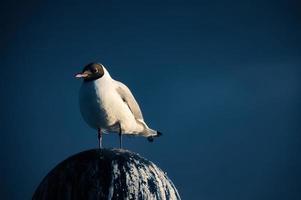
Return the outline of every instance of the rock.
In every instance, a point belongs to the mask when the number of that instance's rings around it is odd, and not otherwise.
[[[38,187],[33,196],[33,200],[75,200],[84,199],[93,200],[112,199],[116,200],[131,199],[137,199],[141,200],[154,199],[163,200],[168,199],[176,200],[180,198],[176,188],[164,172],[151,162],[135,153],[126,150],[114,149],[105,149],[101,150],[95,149],[82,152],[70,157],[55,167],[43,180]]]

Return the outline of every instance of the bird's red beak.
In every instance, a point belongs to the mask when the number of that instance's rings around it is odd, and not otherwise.
[[[87,77],[89,75],[86,73],[79,73],[75,75],[75,79],[76,77],[78,79]]]

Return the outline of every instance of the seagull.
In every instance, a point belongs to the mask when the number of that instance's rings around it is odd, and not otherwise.
[[[122,135],[131,135],[147,137],[148,141],[152,142],[154,138],[162,135],[161,132],[149,128],[144,121],[142,113],[138,104],[130,90],[126,85],[113,79],[105,67],[99,63],[90,63],[83,68],[82,72],[75,75],[76,78],[83,79],[79,94],[80,112],[85,122],[92,128],[97,130],[98,136],[98,141],[99,149],[102,149],[102,133],[119,133],[119,143],[121,149],[122,147]]]

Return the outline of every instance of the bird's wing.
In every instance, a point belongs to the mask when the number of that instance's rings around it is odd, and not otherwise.
[[[139,106],[137,102],[132,94],[130,90],[127,86],[122,83],[118,81],[116,81],[117,87],[117,91],[118,93],[126,104],[127,104],[129,108],[133,114],[136,120],[137,119],[142,119],[143,121],[143,116]]]

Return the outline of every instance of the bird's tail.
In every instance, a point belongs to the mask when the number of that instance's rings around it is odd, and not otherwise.
[[[159,137],[163,135],[161,132],[157,131],[155,131],[156,133],[156,135],[146,137],[148,138],[146,139],[150,142],[154,142],[153,141],[155,137]]]
[[[149,142],[153,142],[153,141],[155,137],[159,137],[163,135],[161,132],[154,130],[148,127],[144,121],[140,120],[138,120],[139,123],[143,125],[144,129],[142,132],[142,134],[145,138],[146,136]]]

